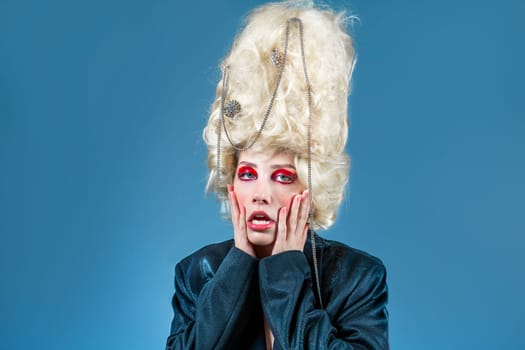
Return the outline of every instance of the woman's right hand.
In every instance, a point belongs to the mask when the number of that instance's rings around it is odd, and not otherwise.
[[[232,184],[227,185],[228,192],[228,196],[230,204],[230,209],[232,222],[234,229],[234,243],[237,248],[254,257],[256,257],[255,251],[252,245],[248,240],[247,234],[246,217],[246,208],[240,207]]]

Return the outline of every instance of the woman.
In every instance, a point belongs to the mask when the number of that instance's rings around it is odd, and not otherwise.
[[[176,292],[173,298],[174,317],[166,349],[388,349],[386,272],[380,260],[341,243],[323,239],[315,234],[315,230],[328,228],[333,224],[348,179],[349,159],[345,152],[347,136],[347,99],[350,79],[355,59],[352,41],[344,29],[342,15],[308,6],[297,6],[290,3],[278,3],[263,6],[253,11],[222,65],[223,74],[204,134],[208,150],[209,179],[207,189],[216,193],[233,225],[233,240],[206,246],[181,261],[176,268],[175,284]]]

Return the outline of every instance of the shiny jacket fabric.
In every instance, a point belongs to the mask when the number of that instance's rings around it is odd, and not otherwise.
[[[172,300],[174,315],[166,349],[266,349],[264,334],[263,309],[275,338],[273,349],[388,349],[388,327],[386,271],[380,260],[365,253],[334,241],[325,240],[316,235],[316,244],[323,306],[321,310],[316,290],[310,239],[306,242],[304,253],[299,251],[289,251],[261,259],[257,259],[234,247],[233,240],[207,246],[192,254],[177,264],[175,274],[175,293]]]

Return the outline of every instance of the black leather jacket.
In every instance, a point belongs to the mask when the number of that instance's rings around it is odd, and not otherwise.
[[[265,349],[263,318],[263,308],[275,339],[273,349],[388,349],[388,327],[386,271],[380,260],[365,253],[334,241],[325,240],[316,235],[316,244],[324,309],[319,309],[319,301],[315,292],[311,246],[310,239],[306,242],[304,253],[299,251],[289,251],[261,259],[254,258],[233,246],[233,240],[207,246],[184,259],[175,267],[175,292],[172,302],[174,314],[166,349]]]

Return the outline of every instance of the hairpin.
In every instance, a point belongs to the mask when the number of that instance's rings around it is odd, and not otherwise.
[[[226,104],[224,108],[224,113],[227,117],[232,118],[241,111],[241,106],[239,102],[235,100],[229,100]]]
[[[272,62],[275,66],[280,67],[284,62],[284,57],[282,53],[277,49],[273,49],[271,55],[271,60]]]

